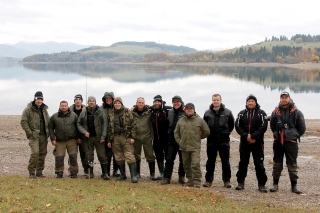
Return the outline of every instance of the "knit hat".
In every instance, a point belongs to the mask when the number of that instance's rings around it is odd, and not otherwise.
[[[78,98],[82,100],[83,101],[82,95],[81,94],[77,94],[76,96],[75,94],[74,101]]]
[[[255,101],[257,104],[257,99],[254,95],[250,94],[246,99],[246,102],[251,99]]]
[[[180,96],[176,95],[172,98],[172,102],[175,100],[177,100],[182,103],[182,98]]]
[[[102,102],[105,102],[105,98],[108,96],[112,98],[114,100],[115,99],[114,94],[113,92],[105,92],[103,97],[102,98]]]
[[[119,102],[123,105],[123,103],[121,97],[116,97],[113,102],[114,103],[118,101]]]
[[[154,100],[152,101],[157,101],[155,100],[162,102],[162,96],[161,95],[157,95],[153,98]]]
[[[195,109],[195,107],[193,103],[187,103],[185,106],[185,108],[189,107]]]
[[[41,99],[43,100],[43,95],[41,91],[37,91],[34,96],[34,100]]]
[[[88,99],[88,103],[92,98],[96,103],[96,98],[93,96],[89,96]]]
[[[280,97],[283,95],[285,95],[289,97],[290,99],[290,96],[288,92],[284,91],[282,93],[281,91]]]

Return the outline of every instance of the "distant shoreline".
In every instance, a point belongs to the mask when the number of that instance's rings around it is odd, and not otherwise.
[[[164,65],[177,65],[198,66],[230,66],[232,67],[237,66],[246,67],[244,66],[255,67],[288,67],[292,68],[309,70],[314,69],[320,69],[320,63],[315,63],[309,62],[294,64],[272,63],[243,63],[221,62],[196,62],[180,63],[160,62],[19,62],[17,63],[24,64],[103,64],[143,64]]]

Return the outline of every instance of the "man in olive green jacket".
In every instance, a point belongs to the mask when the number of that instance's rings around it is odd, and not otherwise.
[[[144,150],[145,157],[148,163],[150,172],[150,178],[153,180],[158,180],[155,176],[155,156],[154,156],[152,143],[154,134],[151,119],[151,112],[145,105],[145,101],[143,97],[139,97],[136,102],[136,106],[134,108],[132,113],[134,118],[134,121],[136,125],[137,133],[135,140],[134,147],[134,154],[136,159],[137,165],[137,175],[139,179],[140,177],[141,158],[142,146]]]
[[[102,173],[101,177],[105,180],[109,180],[109,176],[107,172],[108,161],[107,160],[105,148],[105,140],[107,136],[108,121],[104,112],[96,103],[96,98],[93,96],[88,96],[88,105],[84,111],[82,111],[78,119],[77,126],[78,130],[83,136],[83,141],[85,149],[86,154],[86,158],[88,161],[88,168],[90,169],[90,173],[88,178],[94,178],[93,170],[94,149],[96,149],[97,154],[101,167]]]
[[[70,166],[69,171],[70,173],[69,178],[77,178],[78,169],[77,156],[78,149],[77,145],[80,141],[77,129],[77,121],[78,117],[76,113],[70,111],[67,101],[60,101],[59,111],[51,116],[50,121],[49,127],[50,137],[52,144],[55,148],[54,154],[55,158],[55,172],[58,178],[62,178],[64,170],[64,160],[66,149],[69,156],[69,164]]]
[[[21,125],[24,130],[29,141],[29,145],[31,149],[31,153],[28,166],[29,174],[29,178],[46,177],[42,173],[44,166],[45,162],[45,158],[47,154],[47,146],[49,134],[48,126],[50,118],[47,109],[49,108],[43,102],[43,95],[41,91],[35,92],[34,101],[30,102],[24,110],[22,114],[21,121]]]
[[[185,116],[179,119],[179,120],[174,131],[174,135],[175,139],[179,145],[182,153],[183,164],[188,180],[185,186],[194,187],[200,188],[201,181],[202,175],[200,167],[200,160],[201,140],[209,136],[210,134],[210,130],[207,124],[200,116],[196,114],[194,104],[189,103],[185,105]]]

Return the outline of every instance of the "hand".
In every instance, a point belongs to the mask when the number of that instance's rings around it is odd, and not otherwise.
[[[255,143],[256,140],[251,138],[251,135],[249,134],[248,133],[247,140],[250,144]]]
[[[85,137],[89,138],[90,133],[89,132],[85,132],[84,135]]]
[[[81,144],[82,143],[82,139],[77,139],[77,144]]]
[[[113,147],[112,146],[111,142],[108,142],[107,147],[109,148]]]
[[[56,140],[52,140],[51,142],[53,146],[56,146],[57,143]]]
[[[203,132],[204,131],[199,131],[199,135],[202,136]]]
[[[100,143],[104,143],[106,141],[104,140],[100,140]]]
[[[132,139],[129,139],[129,144],[133,144],[134,143],[134,139],[130,138]]]

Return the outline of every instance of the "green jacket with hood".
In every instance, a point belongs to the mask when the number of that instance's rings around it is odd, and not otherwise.
[[[44,117],[45,129],[47,137],[49,137],[49,128],[48,130],[49,121],[50,117],[47,110],[48,110],[48,106],[43,103],[39,109],[34,103],[34,101],[31,101],[24,110],[22,114],[21,121],[21,125],[25,132],[28,139],[32,137],[36,137],[40,132],[40,110],[42,110],[43,116]]]
[[[207,124],[199,115],[195,113],[195,114],[190,117],[188,117],[185,115],[179,119],[179,120],[174,131],[174,136],[176,141],[179,145],[180,146],[180,150],[185,151],[193,151],[200,150],[201,148],[201,139],[203,139],[209,136],[210,134],[210,130]],[[201,135],[199,134],[202,133]]]
[[[153,139],[154,136],[152,123],[151,120],[151,111],[147,108],[145,106],[142,113],[140,113],[141,115],[138,114],[138,111],[136,107],[132,112],[137,131],[136,134],[136,139],[141,140],[141,141]]]

